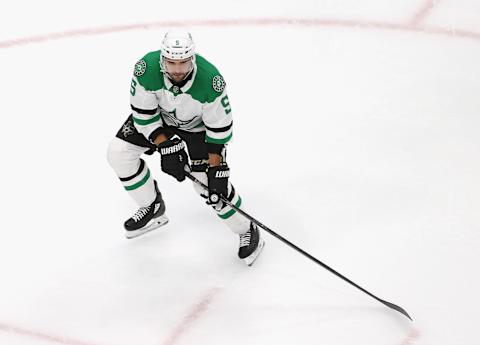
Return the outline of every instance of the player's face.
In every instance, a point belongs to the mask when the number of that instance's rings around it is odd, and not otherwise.
[[[192,62],[191,57],[183,60],[175,60],[169,59],[164,57],[164,67],[166,71],[169,75],[175,82],[179,82],[183,80],[187,75],[190,71],[192,67]]]

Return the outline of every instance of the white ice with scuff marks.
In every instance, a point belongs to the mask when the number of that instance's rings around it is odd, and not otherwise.
[[[129,112],[129,82],[134,63],[147,51],[158,49],[164,30],[141,30],[107,35],[78,37],[0,50],[2,134],[1,146],[0,344],[22,345],[65,344],[114,345],[282,344],[469,345],[478,343],[480,212],[480,114],[480,40],[400,31],[328,26],[311,27],[275,26],[267,27],[192,27],[199,51],[218,66],[227,81],[235,119],[234,139],[228,153],[234,183],[244,199],[247,210],[265,224],[378,296],[405,308],[414,317],[414,324],[309,261],[267,234],[264,252],[252,269],[236,259],[237,240],[194,192],[189,182],[180,184],[160,172],[157,155],[146,159],[165,196],[170,223],[162,230],[131,241],[123,238],[122,222],[136,210],[105,160],[106,146]],[[51,1],[33,4],[18,0],[0,12],[0,41],[66,30],[167,20],[290,17],[406,23],[424,3],[412,0],[389,4],[379,1],[309,1],[285,4],[231,1],[165,3],[150,1],[122,4],[92,1],[73,4]],[[443,0],[425,19],[425,24],[480,32],[480,9],[474,1]]]

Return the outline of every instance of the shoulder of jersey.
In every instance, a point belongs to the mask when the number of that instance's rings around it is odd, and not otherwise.
[[[162,88],[164,83],[163,75],[160,70],[160,50],[157,51],[149,52],[141,59],[135,64],[134,71],[133,73],[141,85],[148,91],[153,91],[158,90]]]
[[[216,67],[211,63],[200,55],[196,54],[197,73],[195,78],[195,82],[192,86],[193,92],[202,90],[204,101],[211,102],[223,93],[226,86],[226,84],[222,76]]]

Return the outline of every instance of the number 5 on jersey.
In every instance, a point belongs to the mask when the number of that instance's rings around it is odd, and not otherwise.
[[[231,108],[229,103],[228,96],[226,95],[221,99],[221,103],[224,108],[225,111],[227,115],[231,112]]]
[[[130,92],[132,96],[135,96],[136,91],[136,87],[137,83],[136,81],[132,79],[131,85]]]

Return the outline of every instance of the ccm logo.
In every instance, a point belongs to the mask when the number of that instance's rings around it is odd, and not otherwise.
[[[229,170],[225,170],[227,171],[217,171],[215,175],[216,178],[228,178],[229,176],[229,172],[230,174]]]

